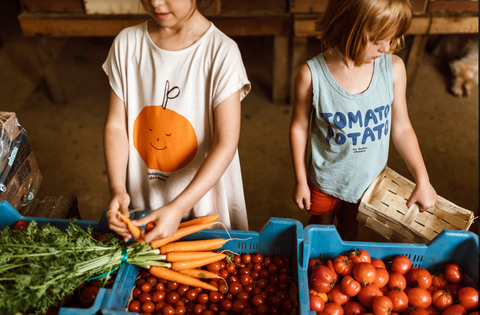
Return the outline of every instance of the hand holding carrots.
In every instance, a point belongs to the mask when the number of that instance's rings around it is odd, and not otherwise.
[[[120,213],[128,217],[129,215],[128,207],[130,202],[130,198],[128,194],[124,193],[125,194],[115,194],[113,195],[107,208],[106,214],[109,226],[110,229],[118,234],[123,237],[126,243],[132,237],[127,226],[120,218],[118,215]]]
[[[137,226],[141,226],[145,225],[150,222],[154,222],[154,228],[150,232],[143,234],[143,240],[148,243],[151,243],[153,240],[167,238],[173,236],[177,230],[179,226],[181,220],[183,216],[183,213],[170,204],[164,206],[139,219],[132,221]]]

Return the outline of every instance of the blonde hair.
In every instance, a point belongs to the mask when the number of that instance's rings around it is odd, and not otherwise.
[[[324,50],[332,49],[338,52],[346,60],[354,61],[355,66],[359,66],[365,63],[365,56],[367,44],[371,42],[391,39],[390,54],[404,48],[404,35],[410,26],[413,14],[410,0],[329,0],[324,16],[315,22],[315,30],[319,32],[318,38],[321,40]]]

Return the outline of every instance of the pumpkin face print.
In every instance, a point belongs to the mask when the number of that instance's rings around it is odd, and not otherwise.
[[[133,140],[134,146],[149,169],[159,170],[165,172],[172,172],[181,169],[190,163],[195,156],[197,149],[197,138],[193,127],[189,121],[183,116],[172,110],[159,106],[146,106],[137,117],[134,123],[133,130]]]

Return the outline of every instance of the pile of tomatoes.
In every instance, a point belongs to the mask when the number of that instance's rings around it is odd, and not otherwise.
[[[386,264],[380,259],[371,258],[369,252],[361,249],[356,249],[339,255],[333,259],[324,262],[319,259],[310,259],[308,266],[310,296],[309,294],[310,309],[320,315],[343,315],[364,314],[387,315],[478,315],[478,291],[473,280],[466,275],[462,266],[455,262],[446,262],[442,265],[442,269],[432,273],[428,270],[413,266],[409,257],[399,254]]]
[[[288,293],[295,287],[291,279],[291,258],[287,256],[264,256],[260,253],[245,253],[240,255],[236,254],[228,255],[226,259],[204,266],[206,270],[216,273],[221,278],[204,280],[219,289],[216,291],[211,291],[174,282],[155,277],[146,269],[141,270],[135,284],[128,307],[128,311],[148,315],[182,315],[187,314],[202,315],[225,315],[229,314],[240,315],[290,315],[295,308],[296,300]]]

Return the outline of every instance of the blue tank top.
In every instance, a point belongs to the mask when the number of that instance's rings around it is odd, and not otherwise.
[[[384,54],[374,61],[374,69],[371,82],[367,90],[360,94],[351,94],[342,89],[335,81],[327,66],[322,53],[307,62],[312,74],[313,96],[313,112],[311,126],[311,146],[312,154],[309,162],[308,175],[313,184],[323,192],[348,202],[355,203],[359,201],[365,191],[386,166],[389,148],[391,117],[391,106],[393,99],[393,87],[392,56]]]

